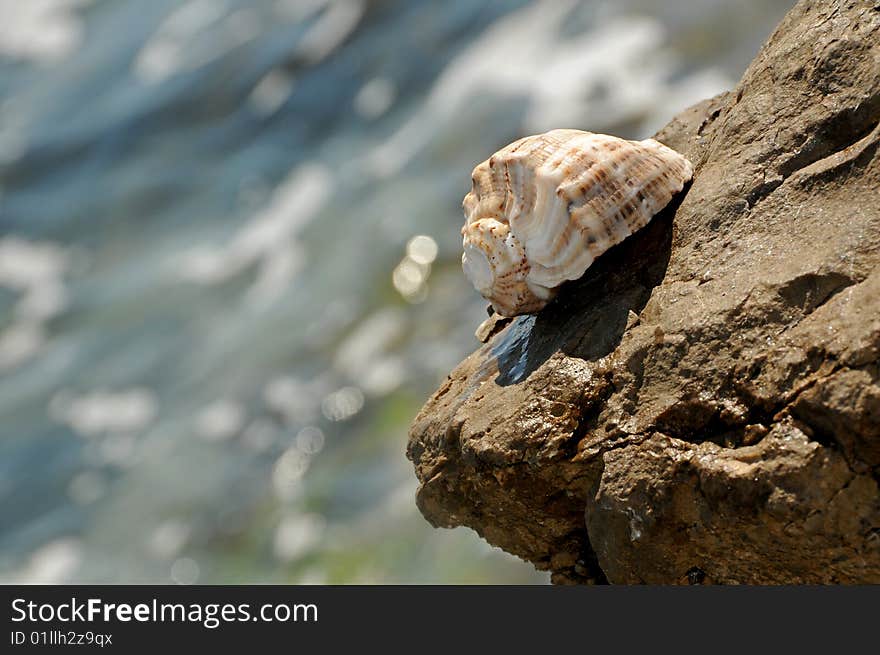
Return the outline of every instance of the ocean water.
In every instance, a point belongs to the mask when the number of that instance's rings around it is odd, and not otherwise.
[[[473,333],[486,307],[459,271],[461,204],[474,165],[516,137],[556,127],[575,127],[641,139],[688,105],[732,86],[791,2],[705,0],[668,2],[299,0],[0,0],[0,582],[224,583],[545,583],[548,575],[484,543],[470,530],[434,530],[414,507],[415,476],[404,455],[407,427],[423,402],[456,363],[477,346]]]

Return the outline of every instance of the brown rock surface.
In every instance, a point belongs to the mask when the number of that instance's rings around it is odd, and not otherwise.
[[[522,316],[485,334],[488,341],[454,370],[414,420],[407,451],[421,483],[416,502],[434,526],[470,526],[488,541],[553,572],[553,582],[880,583],[880,155],[880,2],[800,2],[781,22],[734,90],[682,112],[656,138],[686,154],[697,167],[692,186],[643,230],[599,258],[582,279],[566,286],[559,298],[537,316]]]

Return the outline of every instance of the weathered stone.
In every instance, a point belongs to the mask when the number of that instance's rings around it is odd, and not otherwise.
[[[642,230],[599,258],[582,279],[569,284],[545,311],[484,330],[487,342],[454,370],[414,420],[408,450],[421,484],[416,501],[424,515],[436,526],[469,525],[488,541],[553,572],[553,582],[688,583],[787,583],[880,582],[880,156],[880,2],[801,2],[783,19],[735,89],[682,112],[655,137],[686,155],[697,166],[692,186]]]

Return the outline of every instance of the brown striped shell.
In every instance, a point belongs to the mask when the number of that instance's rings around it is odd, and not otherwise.
[[[462,230],[464,251],[462,261],[464,272],[473,285],[503,317],[536,312],[547,304],[563,282],[580,278],[596,257],[648,223],[692,177],[692,165],[685,157],[655,140],[631,141],[611,136],[569,129],[557,129],[543,134],[525,137],[503,148],[473,170],[473,189],[465,196],[463,206],[466,220]]]

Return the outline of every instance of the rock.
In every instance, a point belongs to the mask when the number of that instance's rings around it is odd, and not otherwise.
[[[506,326],[512,319],[504,317],[497,313],[493,312],[490,316],[481,323],[477,328],[474,335],[477,340],[482,343],[486,343],[489,339]]]
[[[688,156],[697,168],[692,185],[644,229],[598,259],[581,280],[568,284],[545,311],[483,328],[486,343],[462,362],[428,401],[412,425],[407,451],[420,482],[417,505],[435,527],[470,526],[488,541],[551,572],[556,583],[879,583],[880,579],[880,161],[880,2],[799,2],[779,25],[734,90],[685,110],[655,137]]]

